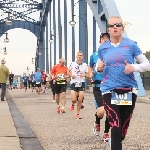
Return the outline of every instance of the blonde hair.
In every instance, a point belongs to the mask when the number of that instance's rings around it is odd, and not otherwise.
[[[122,19],[120,16],[112,16],[108,18],[107,24],[109,24],[109,20],[115,18],[120,19],[121,20],[121,24],[122,22],[123,24]]]
[[[59,62],[65,62],[67,61],[63,58],[59,59]]]

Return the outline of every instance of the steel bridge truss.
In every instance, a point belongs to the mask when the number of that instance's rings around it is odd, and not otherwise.
[[[5,14],[5,12],[9,12],[10,14],[10,19],[13,20],[20,19],[18,18],[25,20],[25,21],[29,21],[37,25],[40,25],[40,22],[28,16],[30,14],[34,12],[38,11],[42,9],[42,3],[39,3],[35,1],[31,0],[23,0],[21,1],[27,3],[25,4],[21,4],[15,3],[19,0],[2,0],[4,1],[0,1],[0,8]],[[26,9],[26,10],[22,12],[18,12],[10,8],[21,8]],[[0,20],[1,23],[4,24],[8,18],[8,17],[5,18]]]

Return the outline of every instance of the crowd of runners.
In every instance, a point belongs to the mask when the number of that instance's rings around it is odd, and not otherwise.
[[[81,109],[84,108],[83,103],[85,88],[86,79],[90,79],[93,86],[93,97],[95,105],[96,111],[93,115],[95,118],[94,122],[93,131],[95,135],[100,135],[100,122],[106,112],[105,125],[105,129],[103,135],[104,142],[110,142],[111,150],[122,150],[122,143],[129,127],[130,120],[132,116],[135,105],[138,90],[138,86],[137,82],[134,77],[134,71],[143,72],[150,70],[150,64],[146,57],[145,57],[135,41],[123,37],[124,28],[122,20],[119,16],[115,16],[108,19],[107,28],[107,33],[101,33],[99,42],[100,44],[99,49],[95,53],[91,54],[89,64],[83,63],[83,55],[82,51],[77,52],[76,56],[76,60],[67,66],[65,66],[66,60],[63,58],[59,59],[59,61],[50,71],[50,73],[44,71],[40,71],[40,68],[37,68],[36,72],[28,76],[24,73],[23,79],[25,90],[27,90],[27,82],[31,82],[28,85],[32,87],[32,93],[35,87],[36,95],[39,96],[41,92],[45,93],[45,89],[51,87],[53,95],[53,102],[56,103],[56,113],[66,113],[65,109],[66,101],[66,95],[67,83],[70,82],[71,96],[71,100],[70,111],[74,110],[76,105],[75,118],[82,119],[81,113]],[[139,63],[140,64],[135,64],[135,58]],[[111,136],[110,138],[109,131],[111,129]],[[62,99],[60,105],[60,98]]]

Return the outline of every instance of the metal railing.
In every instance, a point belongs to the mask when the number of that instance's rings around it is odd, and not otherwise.
[[[147,73],[140,73],[142,79],[143,85],[143,86],[146,90],[150,90],[150,72],[145,72]]]

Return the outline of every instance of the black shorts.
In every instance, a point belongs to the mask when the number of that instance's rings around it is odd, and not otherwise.
[[[76,87],[76,83],[72,83],[71,86],[71,90],[73,90],[77,92],[81,91],[85,91],[85,82],[82,82],[82,83],[81,87]]]
[[[10,85],[12,85],[13,81],[14,80],[9,80]]]
[[[56,82],[55,87],[55,94],[59,94],[63,92],[66,92],[67,86],[67,84],[57,84]]]
[[[46,85],[46,81],[47,82],[45,79],[43,82],[42,80],[42,85]]]
[[[35,82],[31,82],[32,87],[35,87]]]
[[[37,85],[35,81],[35,87],[36,87],[40,88],[41,86],[41,82],[38,84]]]
[[[103,106],[102,94],[100,88],[101,87],[93,87],[93,91],[95,104],[95,107],[98,108],[102,106]]]

